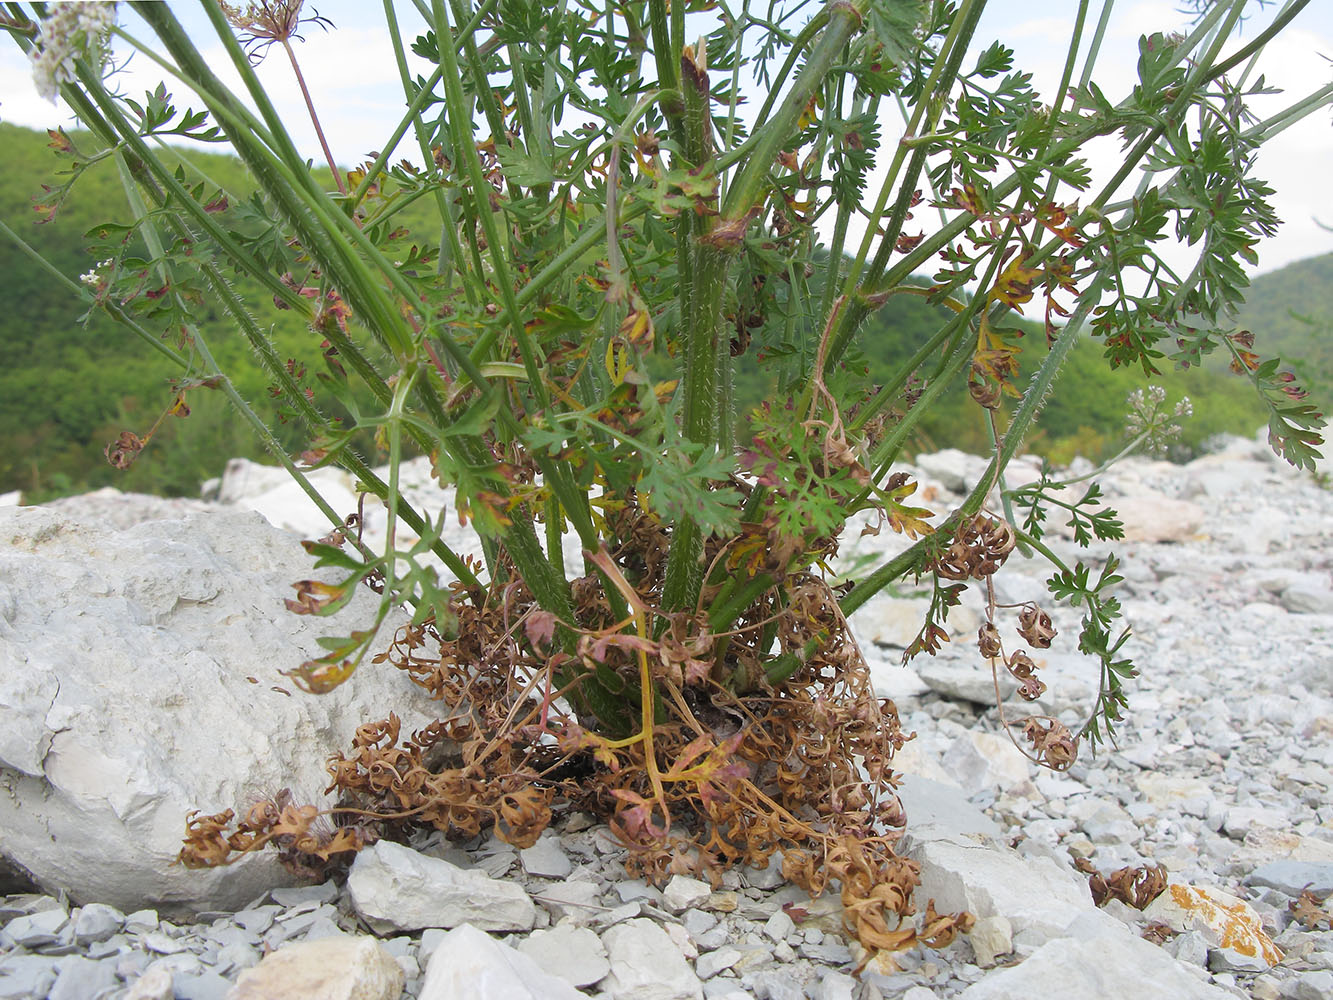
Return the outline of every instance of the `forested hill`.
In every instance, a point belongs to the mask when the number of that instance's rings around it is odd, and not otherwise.
[[[0,235],[0,401],[0,492],[23,490],[26,503],[112,484],[131,491],[194,495],[203,479],[218,475],[228,456],[262,457],[262,449],[216,393],[195,392],[189,420],[167,419],[139,462],[123,473],[109,467],[101,452],[124,429],[144,434],[172,399],[168,379],[181,374],[128,331],[99,314],[87,322],[67,285]],[[86,251],[86,233],[100,223],[129,221],[119,177],[110,161],[84,175],[51,221],[38,224],[52,198],[41,186],[64,183],[55,173],[66,163],[52,154],[45,133],[0,124],[0,219],[49,258],[73,282],[97,263]],[[1291,266],[1255,281],[1245,322],[1256,334],[1256,350],[1266,357],[1277,352],[1312,384],[1314,398],[1325,404],[1333,368],[1333,343],[1326,334],[1333,319],[1333,258],[1332,254]],[[1108,373],[1096,343],[1077,348],[1044,412],[1030,447],[1065,461],[1078,451],[1093,458],[1113,451],[1122,443],[1126,394],[1146,381],[1136,372]],[[1245,381],[1222,371],[1194,370],[1168,382],[1194,399],[1196,414],[1187,427],[1186,443],[1193,447],[1219,430],[1249,434],[1265,419]],[[938,326],[938,319],[920,299],[900,295],[872,317],[861,339],[862,361],[881,382]],[[275,415],[265,378],[255,366],[244,343],[217,309],[205,301],[198,309],[198,321],[220,363],[235,374],[239,390],[262,414]],[[926,421],[911,451],[951,446],[984,452],[990,432],[962,395]],[[279,352],[318,367],[317,343],[293,313],[266,310],[261,321],[271,326]],[[250,189],[243,167],[227,157],[191,150],[186,170],[240,195]],[[739,385],[738,404],[771,396],[768,371],[754,368]],[[294,452],[304,446],[294,426],[282,427],[284,441]],[[268,298],[238,279],[238,289],[261,307]],[[1042,336],[1034,331],[1026,358],[1035,362]]]

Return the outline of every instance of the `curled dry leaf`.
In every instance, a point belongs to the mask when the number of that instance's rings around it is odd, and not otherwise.
[[[1333,914],[1322,908],[1321,901],[1307,888],[1302,890],[1298,898],[1289,904],[1289,910],[1295,919],[1303,926],[1310,930],[1318,930],[1321,926],[1329,930],[1333,930]]]
[[[108,444],[104,452],[109,463],[114,467],[120,470],[127,469],[135,461],[147,442],[130,431],[122,431],[114,442]]]
[[[1089,886],[1095,904],[1099,907],[1105,906],[1111,899],[1118,899],[1136,909],[1143,910],[1167,888],[1167,873],[1164,866],[1155,865],[1126,866],[1115,871],[1109,876],[1104,876],[1088,859],[1080,858],[1075,861],[1076,869],[1089,875]]]

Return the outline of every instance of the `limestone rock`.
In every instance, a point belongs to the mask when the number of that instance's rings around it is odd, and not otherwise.
[[[924,840],[909,824],[907,838],[911,843],[906,855],[921,864],[919,899],[935,899],[939,913],[967,910],[979,919],[1000,915],[1009,921],[1016,943],[1036,946],[1063,934],[1074,921],[1087,915],[1113,922],[1114,918],[1096,911],[1086,885],[1071,872],[1044,858],[1023,858],[1015,852],[988,842],[979,842],[960,836]]]
[[[1201,530],[1208,516],[1204,508],[1194,503],[1148,492],[1116,499],[1112,503],[1125,527],[1125,541],[1130,542],[1178,543],[1187,541]]]
[[[1261,866],[1245,878],[1246,884],[1273,888],[1293,898],[1299,896],[1302,890],[1308,888],[1319,897],[1333,893],[1333,863],[1327,862],[1320,863],[1285,860],[1279,860]]]
[[[551,836],[543,836],[531,847],[518,852],[523,868],[530,875],[551,878],[563,878],[569,875],[572,869],[572,863],[561,847],[558,838]]]
[[[698,906],[708,899],[712,891],[709,884],[697,879],[681,875],[675,875],[669,880],[662,893],[663,902],[674,914]]]
[[[969,801],[965,792],[956,787],[908,773],[903,775],[897,794],[907,816],[908,830],[915,832],[918,837],[930,837],[974,834],[999,839],[1003,833],[998,824]]]
[[[565,980],[576,987],[589,986],[598,982],[606,976],[610,968],[605,947],[594,931],[563,922],[547,930],[536,930],[517,946],[518,950],[535,961],[540,968]]]
[[[582,1000],[586,996],[564,980],[541,970],[532,958],[496,940],[470,924],[462,924],[445,935],[432,952],[418,1000],[561,1000]]]
[[[698,978],[662,927],[648,919],[636,918],[613,926],[602,935],[612,970],[602,987],[615,1000],[702,1000],[702,989]]]
[[[1248,903],[1219,890],[1174,882],[1143,911],[1146,919],[1166,924],[1177,932],[1198,930],[1213,949],[1228,949],[1242,956],[1261,960],[1266,968],[1282,960],[1282,952],[1263,930],[1260,917]]]
[[[1013,935],[1012,926],[1006,917],[998,915],[978,919],[968,935],[968,939],[972,946],[978,965],[983,968],[994,967],[998,957],[1009,954],[1013,949]]]
[[[367,669],[328,696],[306,696],[277,673],[321,652],[315,640],[330,624],[286,611],[281,599],[295,581],[318,576],[296,538],[277,531],[253,513],[215,512],[138,523],[120,531],[44,508],[0,508],[0,840],[0,850],[47,888],[65,888],[75,901],[98,901],[129,911],[150,904],[171,910],[237,908],[266,888],[292,882],[273,854],[257,855],[227,869],[193,871],[169,864],[179,850],[189,809],[217,812],[288,787],[304,801],[320,802],[326,756],[347,746],[358,724],[397,709],[408,727],[430,721],[408,710],[419,696],[399,671]],[[374,599],[368,592],[343,613],[347,622],[365,623]]]
[[[530,930],[535,922],[535,903],[516,883],[492,879],[482,871],[459,868],[449,862],[424,855],[396,843],[381,841],[359,853],[348,877],[348,889],[355,909],[376,932],[406,931],[432,927],[454,928],[467,923],[479,930],[501,931]]]
[[[939,482],[942,487],[954,493],[965,493],[979,480],[986,470],[988,463],[986,459],[965,453],[953,447],[938,452],[918,455],[914,464],[926,475]]]
[[[995,971],[959,994],[959,1000],[1031,1000],[1034,996],[1080,998],[1133,997],[1137,1000],[1229,1000],[1232,994],[1199,980],[1157,947],[1124,932],[1083,939],[1059,938],[1047,942],[1016,967]]]
[[[1007,698],[1017,690],[1018,684],[1008,672],[1001,667],[995,675],[979,662],[974,662],[975,658],[960,662],[922,656],[913,661],[916,671],[922,682],[938,693],[947,697],[988,706],[995,704],[995,676],[999,678],[999,686],[1002,697]]]
[[[404,983],[404,974],[395,960],[375,938],[339,935],[318,940],[286,945],[262,959],[259,964],[241,974],[234,989],[228,993],[227,1000],[398,1000]]]
[[[944,756],[951,773],[967,795],[974,795],[983,790],[993,788],[1008,791],[1029,781],[1035,768],[1007,736],[977,731],[970,731],[959,736]]]

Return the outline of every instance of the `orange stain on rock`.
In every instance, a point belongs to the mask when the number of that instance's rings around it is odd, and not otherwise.
[[[1230,904],[1204,889],[1180,884],[1172,884],[1168,887],[1173,902],[1182,910],[1193,915],[1203,922],[1217,934],[1220,947],[1231,949],[1243,955],[1263,958],[1270,966],[1282,961],[1283,953],[1263,931],[1259,916],[1245,902],[1238,900]]]

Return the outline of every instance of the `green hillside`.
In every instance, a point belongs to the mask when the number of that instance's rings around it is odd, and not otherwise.
[[[85,322],[68,288],[0,235],[0,264],[8,280],[0,284],[0,440],[0,491],[23,490],[26,503],[112,484],[123,489],[174,495],[195,495],[203,479],[218,475],[229,456],[261,457],[262,449],[218,395],[201,390],[190,397],[193,416],[166,420],[140,461],[122,473],[109,466],[102,451],[123,429],[143,434],[174,398],[168,379],[180,374],[128,331],[98,313]],[[74,280],[96,263],[84,234],[104,222],[129,222],[119,178],[110,160],[87,172],[49,223],[32,206],[52,201],[41,186],[63,183],[55,174],[67,161],[55,157],[44,134],[0,123],[0,218]],[[1256,349],[1266,357],[1277,353],[1311,383],[1317,401],[1326,402],[1333,365],[1333,343],[1324,335],[1333,313],[1333,255],[1296,264],[1255,281],[1245,321],[1256,333]],[[1138,372],[1108,372],[1096,342],[1077,347],[1041,419],[1032,448],[1064,461],[1078,452],[1096,458],[1121,445],[1127,393],[1147,382]],[[1245,381],[1222,371],[1196,369],[1166,380],[1174,398],[1186,392],[1196,404],[1184,443],[1192,448],[1220,430],[1249,434],[1265,420]],[[939,326],[939,310],[916,298],[899,295],[870,319],[861,341],[862,353],[847,363],[862,364],[881,382]],[[205,300],[198,304],[196,319],[223,367],[233,372],[239,390],[263,416],[276,417],[264,378],[240,334]],[[990,432],[961,389],[956,399],[926,421],[912,451],[952,446],[983,452]],[[256,310],[260,326],[270,326],[280,355],[320,368],[319,340],[294,312],[273,310],[270,296],[240,280],[237,288]],[[184,170],[228,191],[234,205],[249,195],[247,177],[235,159],[191,151]],[[744,356],[737,411],[773,394],[773,366],[759,366],[752,350]],[[1043,353],[1043,334],[1036,329],[1026,337],[1029,366]],[[294,426],[282,428],[283,443],[294,452],[305,446]],[[427,231],[410,207],[400,218],[417,233]],[[90,140],[74,136],[81,152]]]
[[[1255,351],[1266,357],[1278,355],[1296,374],[1318,409],[1328,415],[1333,408],[1333,254],[1325,254],[1291,264],[1256,280],[1248,295],[1240,324],[1255,333]]]

